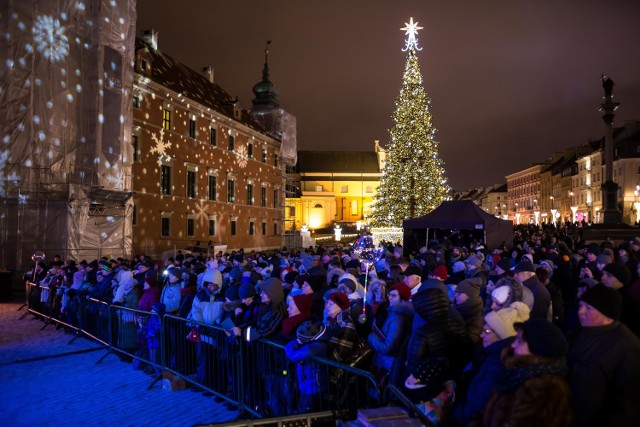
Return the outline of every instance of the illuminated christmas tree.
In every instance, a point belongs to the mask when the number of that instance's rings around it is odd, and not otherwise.
[[[394,124],[390,132],[390,140],[386,161],[370,219],[373,227],[400,227],[404,219],[413,218],[425,215],[440,205],[442,201],[449,199],[451,190],[447,183],[443,161],[438,157],[438,144],[434,139],[436,130],[432,123],[432,116],[429,110],[430,101],[422,84],[422,78],[416,53],[422,49],[417,46],[416,34],[421,28],[411,19],[402,30],[407,32],[406,47],[402,50],[408,52],[400,95],[395,103],[396,109],[392,116]]]

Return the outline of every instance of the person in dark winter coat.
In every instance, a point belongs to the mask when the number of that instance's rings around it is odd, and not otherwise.
[[[473,344],[477,346],[481,345],[481,340],[480,335],[482,331],[483,319],[483,303],[480,297],[480,288],[482,281],[478,277],[461,281],[456,288],[454,297],[453,306],[460,314],[464,320],[467,335]]]
[[[155,275],[149,275],[144,279],[142,295],[138,302],[138,310],[147,311],[147,312],[151,311],[151,307],[160,300],[160,290],[157,285],[157,279]]]
[[[415,365],[421,360],[438,357],[445,357],[449,363],[449,374],[458,373],[466,365],[472,345],[462,324],[452,319],[449,315],[449,301],[443,292],[438,289],[424,289],[413,296],[412,301],[416,316],[420,316],[424,321],[422,325],[412,332],[408,347],[407,360],[409,365]]]
[[[580,298],[578,317],[582,328],[570,336],[571,348],[569,355],[570,381],[573,394],[573,405],[576,415],[576,425],[589,427],[604,426],[618,427],[636,425],[640,417],[640,340],[620,320],[622,298],[615,290],[599,284],[588,289]]]
[[[565,356],[569,349],[569,345],[559,328],[546,319],[532,318],[522,324],[516,324],[517,336],[511,347],[505,348],[502,355],[505,369],[496,382],[495,390],[487,404],[483,418],[484,426],[495,427],[508,425],[514,427],[535,426],[558,427],[570,426],[572,421],[571,394],[569,386],[564,378],[567,371]]]
[[[527,261],[522,261],[514,267],[515,277],[527,288],[533,293],[533,305],[531,308],[531,318],[539,318],[551,320],[550,312],[551,306],[551,297],[549,292],[543,284],[537,278],[533,264]]]
[[[451,414],[452,419],[459,425],[467,426],[473,419],[480,420],[483,410],[493,391],[496,381],[504,369],[501,360],[501,352],[511,345],[516,334],[514,324],[528,320],[530,311],[528,307],[521,302],[514,302],[511,306],[503,308],[497,311],[492,311],[485,315],[483,329],[481,334],[483,350],[478,352],[462,376],[471,378],[468,388],[464,390],[458,390],[458,397],[453,406]]]
[[[389,305],[387,309],[388,314],[381,328],[374,327],[374,331],[368,335],[368,343],[375,353],[373,364],[380,372],[389,374],[388,383],[398,386],[402,383],[402,378],[406,356],[406,349],[411,329],[413,310],[408,300],[410,296],[410,289],[403,283],[398,283],[391,288],[388,295]]]
[[[339,362],[345,362],[350,356],[358,338],[354,322],[350,316],[350,304],[347,296],[343,293],[337,291],[330,294],[325,305],[325,326],[327,326],[327,331],[329,340],[328,344],[327,355],[331,358]]]
[[[325,369],[321,369],[318,363],[311,360],[314,356],[321,357],[326,357],[327,347],[325,336],[326,327],[320,323],[305,321],[297,328],[296,337],[285,346],[285,352],[288,359],[296,364],[296,374],[300,395],[298,405],[298,413],[308,413],[323,410],[323,396],[328,389],[328,380]]]

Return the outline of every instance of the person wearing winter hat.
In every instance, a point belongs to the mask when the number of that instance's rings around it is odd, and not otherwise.
[[[483,351],[475,354],[470,365],[472,369],[468,374],[472,378],[465,395],[459,395],[453,406],[451,415],[458,425],[467,425],[482,411],[490,397],[496,383],[503,370],[501,362],[501,354],[504,348],[509,347],[517,334],[513,323],[528,321],[530,310],[523,302],[514,302],[509,306],[496,311],[492,311],[485,315],[482,336]]]
[[[533,264],[527,261],[521,261],[511,270],[515,273],[515,277],[523,286],[531,291],[533,298],[533,302],[530,306],[531,310],[531,318],[537,318],[550,319],[551,295],[544,285],[537,277],[535,273],[535,268]]]
[[[288,341],[295,338],[295,333],[299,325],[311,317],[311,310],[313,303],[313,296],[306,294],[302,294],[292,297],[287,297],[287,309],[288,317],[285,318],[282,323],[282,336]]]
[[[495,288],[491,293],[490,298],[490,306],[491,310],[496,311],[502,308],[507,307],[512,303],[516,301],[524,302],[524,288],[516,278],[506,276],[498,281]]]
[[[285,354],[290,361],[296,363],[296,369],[299,393],[298,404],[298,413],[306,413],[320,411],[325,409],[323,395],[327,393],[329,381],[326,369],[322,369],[318,363],[312,360],[315,356],[325,358],[327,353],[326,327],[321,323],[308,320],[299,325],[296,332],[296,338],[288,342],[285,347]]]
[[[375,316],[372,327],[373,331],[368,334],[367,341],[375,353],[373,365],[381,374],[388,373],[388,383],[397,386],[402,384],[407,341],[410,333],[413,314],[413,309],[408,301],[410,297],[410,290],[406,284],[399,282],[390,288],[388,296],[388,306],[383,306],[378,310],[385,310],[385,316]]]
[[[402,282],[399,282],[395,284],[389,289],[389,293],[390,293],[395,290],[398,294],[398,296],[400,300],[405,302],[409,301],[409,300],[411,296],[411,292],[408,286]]]
[[[464,321],[465,329],[470,340],[478,347],[481,342],[480,335],[482,331],[483,317],[483,302],[480,295],[481,278],[466,279],[460,282],[456,287],[454,294],[453,306],[462,317]]]
[[[456,284],[465,279],[466,275],[466,268],[464,262],[460,261],[456,261],[458,262],[453,263],[451,269],[452,274],[448,277],[447,284]]]
[[[350,315],[350,305],[348,297],[343,292],[333,292],[329,294],[324,311],[324,323],[327,327],[328,336],[330,337],[327,351],[329,357],[339,362],[344,362],[351,354],[357,339],[357,331],[353,320]]]
[[[640,345],[640,339],[628,328],[618,320],[623,302],[617,291],[600,284],[588,289],[582,296],[579,305],[579,319],[582,327],[571,338],[571,347],[568,358],[570,370],[569,379],[573,395],[573,405],[576,416],[576,425],[585,426],[626,426],[631,425],[640,418]]]
[[[160,290],[157,285],[157,276],[153,275],[149,275],[144,279],[142,295],[138,303],[138,310],[147,311],[151,311],[153,305],[160,301]]]
[[[628,285],[631,277],[631,275],[627,267],[621,263],[616,262],[605,265],[602,271],[601,283],[606,286],[615,289],[620,289]]]
[[[423,270],[419,267],[414,265],[410,265],[401,273],[400,273],[403,277],[403,281],[411,290],[411,296],[415,295],[419,290],[421,286],[422,282],[422,276]]]
[[[567,370],[565,355],[569,348],[567,341],[559,328],[546,319],[532,318],[522,323],[513,324],[518,334],[512,344],[503,351],[504,372],[499,375],[494,387],[495,391],[488,401],[483,418],[484,425],[523,425],[568,426],[572,425],[571,391],[565,377]]]

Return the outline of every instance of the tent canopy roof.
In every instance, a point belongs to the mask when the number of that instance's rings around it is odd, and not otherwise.
[[[484,211],[471,200],[456,200],[452,201],[444,201],[440,206],[430,213],[421,217],[403,221],[403,228],[408,229],[424,229],[428,228],[449,229],[487,229],[490,225],[504,221]]]

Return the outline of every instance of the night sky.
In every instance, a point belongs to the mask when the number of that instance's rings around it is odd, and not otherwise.
[[[374,138],[386,144],[394,105],[400,89],[405,62],[403,25],[412,18],[425,28],[418,33],[418,43],[423,49],[418,55],[426,89],[432,101],[432,112],[451,187],[458,190],[504,182],[504,176],[546,159],[555,150],[582,144],[605,134],[598,107],[603,95],[599,74],[608,74],[615,82],[615,101],[622,103],[613,124],[619,126],[626,120],[640,119],[640,0],[441,1],[431,0],[402,1],[352,0],[300,1],[138,0],[137,33],[150,28],[159,30],[159,49],[196,70],[213,64],[216,82],[233,96],[238,95],[244,108],[251,108],[252,86],[261,79],[265,41],[272,40],[269,59],[271,78],[279,90],[281,106],[297,117],[299,150],[372,150]]]

